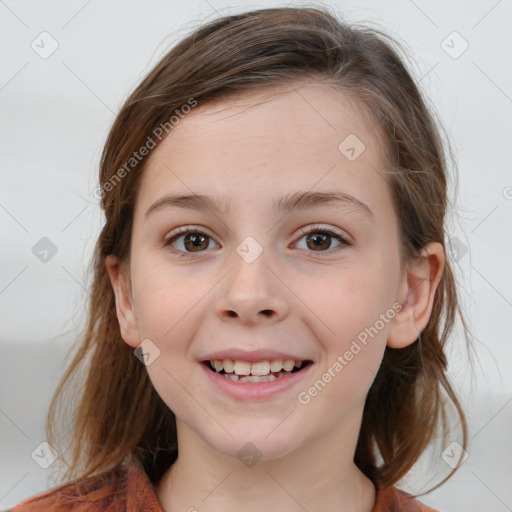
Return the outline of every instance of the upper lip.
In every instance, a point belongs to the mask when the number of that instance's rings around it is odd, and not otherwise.
[[[229,360],[253,362],[263,361],[282,360],[284,361],[289,360],[300,361],[311,360],[309,359],[273,350],[267,350],[263,349],[252,351],[248,351],[240,349],[228,349],[210,353],[200,360],[203,361],[209,361],[231,359]]]

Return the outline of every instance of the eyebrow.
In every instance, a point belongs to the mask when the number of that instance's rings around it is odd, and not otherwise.
[[[287,213],[293,210],[305,210],[320,206],[343,207],[351,207],[373,220],[373,213],[367,205],[356,198],[346,193],[340,192],[334,192],[330,193],[322,192],[307,192],[298,192],[288,195],[283,196],[274,201],[273,206],[274,211],[278,213]],[[194,194],[168,194],[159,199],[149,207],[145,215],[146,219],[152,213],[158,210],[169,208],[178,208],[195,210],[199,211],[210,210],[219,213],[229,214],[230,202],[221,201],[216,198],[206,195]]]

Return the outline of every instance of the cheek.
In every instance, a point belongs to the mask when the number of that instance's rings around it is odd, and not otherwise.
[[[193,280],[193,287],[190,280],[180,275],[179,271],[174,270],[167,266],[152,263],[144,265],[134,266],[133,284],[135,308],[137,312],[137,319],[141,336],[152,339],[161,343],[170,339],[183,339],[175,334],[183,328],[197,303],[208,292],[208,285],[200,280]]]
[[[346,269],[342,269],[327,279],[319,281],[306,282],[302,281],[301,296],[305,297],[304,301],[318,317],[318,321],[324,324],[326,334],[332,339],[342,344],[355,337],[366,328],[372,326],[392,305],[396,297],[397,285],[397,265],[385,262],[367,261]]]
[[[311,401],[311,410],[315,416],[329,418],[333,421],[340,421],[365,398],[380,366],[384,352],[391,321],[394,316],[393,303],[393,294],[383,285],[385,280],[381,272],[360,271],[353,270],[328,285],[323,296],[317,292],[313,310],[319,311],[316,332],[325,334],[317,338],[322,345],[325,357],[321,362],[318,372],[303,390],[302,399]]]
[[[192,418],[201,411],[196,410],[197,403],[192,396],[200,396],[196,390],[187,388],[188,393],[183,393],[183,384],[190,378],[191,372],[198,371],[195,361],[190,361],[188,355],[190,342],[194,337],[200,323],[201,300],[211,287],[202,281],[192,280],[195,285],[191,287],[190,278],[186,278],[159,265],[139,266],[137,278],[133,283],[134,297],[141,339],[150,339],[159,350],[159,355],[147,368],[148,374],[158,394],[170,409],[181,418]]]
[[[309,295],[307,303],[319,318],[317,331],[325,334],[318,339],[323,345],[325,359],[322,363],[320,382],[318,386],[324,396],[324,400],[318,401],[316,407],[322,407],[320,403],[340,403],[338,414],[342,415],[346,408],[356,403],[366,394],[378,371],[384,352],[391,322],[395,313],[392,307],[396,297],[399,269],[398,261],[393,258],[377,257],[369,254],[361,258],[358,264],[337,273],[336,277],[325,281],[325,285]]]

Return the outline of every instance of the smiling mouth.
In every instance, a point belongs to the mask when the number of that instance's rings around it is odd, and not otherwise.
[[[243,361],[221,360],[209,361],[202,361],[211,371],[225,378],[235,382],[258,383],[268,382],[286,377],[301,371],[312,363],[310,360],[298,361],[289,360],[285,361],[276,360],[272,361],[249,362]]]

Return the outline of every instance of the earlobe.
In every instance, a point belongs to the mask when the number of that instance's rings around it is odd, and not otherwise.
[[[116,311],[122,338],[129,345],[136,348],[140,343],[140,337],[136,314],[132,299],[130,279],[128,271],[122,265],[116,256],[108,255],[105,260],[106,267],[115,296],[116,307]]]
[[[413,343],[428,324],[434,304],[434,296],[444,271],[445,263],[444,247],[439,243],[433,242],[424,247],[419,258],[408,265],[404,272],[397,300],[403,305],[391,323],[387,346],[393,348],[403,348]]]

